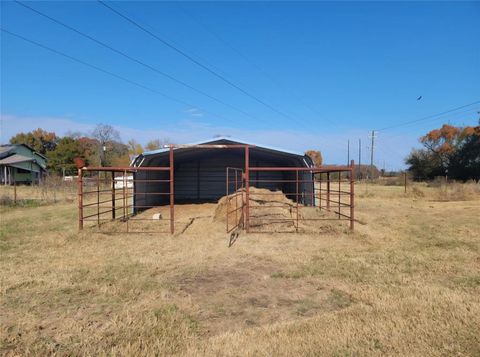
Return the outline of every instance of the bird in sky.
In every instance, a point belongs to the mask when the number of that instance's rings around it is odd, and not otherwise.
[[[417,101],[421,100],[422,98],[422,96],[419,96],[417,99]]]

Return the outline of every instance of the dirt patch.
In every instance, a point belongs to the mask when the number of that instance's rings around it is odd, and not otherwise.
[[[345,302],[335,304],[331,302],[338,300],[339,290],[334,290],[316,278],[309,281],[294,279],[280,279],[271,277],[280,267],[270,262],[261,262],[253,259],[233,266],[220,266],[193,273],[185,273],[172,278],[172,285],[176,286],[176,295],[190,305],[191,313],[205,329],[207,333],[213,335],[227,331],[232,331],[251,326],[257,326],[304,317],[314,316],[320,311],[327,311],[344,308],[350,305]],[[336,292],[334,297],[332,291]]]

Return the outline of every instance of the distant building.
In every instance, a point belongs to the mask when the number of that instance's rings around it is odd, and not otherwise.
[[[44,178],[47,172],[46,168],[47,162],[47,158],[27,145],[23,144],[19,144],[17,145],[4,145],[0,146],[0,183],[5,185],[15,183],[30,184],[37,183]]]

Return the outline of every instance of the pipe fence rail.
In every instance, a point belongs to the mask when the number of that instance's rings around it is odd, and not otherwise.
[[[290,179],[251,179],[246,173],[245,178],[246,194],[247,198],[245,204],[245,228],[247,232],[261,233],[261,231],[254,231],[252,227],[258,228],[265,225],[262,221],[271,221],[267,224],[276,223],[281,224],[290,223],[294,226],[297,233],[301,223],[311,221],[325,221],[342,220],[349,221],[351,230],[353,230],[355,221],[354,210],[354,204],[355,168],[353,159],[349,166],[328,166],[317,168],[293,167],[249,167],[248,172],[278,172],[291,177]],[[291,187],[290,191],[274,192],[255,192],[255,196],[269,196],[276,195],[289,198],[293,201],[292,210],[290,217],[267,218],[263,216],[259,219],[253,214],[251,210],[268,210],[272,208],[285,208],[285,204],[273,205],[251,205],[250,191],[251,187],[256,187],[258,183],[269,184],[287,184]],[[329,216],[315,217],[307,217],[302,214],[302,210],[308,207],[318,207],[319,211],[324,211],[334,214]]]
[[[276,201],[267,205],[252,204],[252,195],[258,196],[267,195],[271,197],[277,195],[285,197],[289,200],[290,217],[263,217],[262,221],[271,224],[279,224],[291,223],[298,233],[300,225],[312,221],[342,220],[350,222],[350,229],[354,230],[354,177],[355,171],[353,159],[349,166],[323,166],[318,168],[302,167],[266,167],[250,166],[250,145],[198,145],[194,147],[205,149],[244,149],[245,168],[226,167],[225,175],[226,209],[226,233],[241,229],[250,233],[263,224],[258,222],[258,211],[281,207],[286,208],[282,201],[278,206]],[[174,148],[173,144],[169,149],[169,166],[159,167],[85,167],[78,170],[78,224],[80,231],[86,227],[96,227],[103,232],[148,233],[175,233],[175,193]],[[312,207],[326,214],[316,217],[307,217],[302,212]],[[277,187],[277,191],[250,190],[252,187],[259,188]]]
[[[120,221],[124,223],[121,227],[125,233],[174,233],[175,228],[174,213],[174,205],[173,150],[170,149],[170,166],[162,167],[87,167],[78,169],[78,208],[79,212],[78,223],[80,231],[87,225],[96,226],[100,231],[111,232],[117,232],[119,225],[113,225],[108,222]],[[148,177],[150,173],[164,173],[167,178],[161,179]],[[149,200],[153,196],[165,196],[166,200],[159,204],[154,200]],[[135,191],[139,184],[149,188],[139,192]],[[151,211],[147,214],[143,213],[144,209],[153,209],[155,213]],[[145,222],[141,225],[135,223],[138,222]]]

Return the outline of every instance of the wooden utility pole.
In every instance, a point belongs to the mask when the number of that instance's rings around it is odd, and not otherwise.
[[[370,172],[370,176],[372,180],[373,178],[373,168],[374,150],[374,146],[375,132],[376,131],[372,130],[371,137],[371,155]]]
[[[361,174],[361,139],[359,139],[359,158],[358,165],[359,169],[358,178],[360,179],[362,177]]]
[[[347,144],[347,167],[350,163],[350,147],[349,142],[350,142],[348,139]]]

